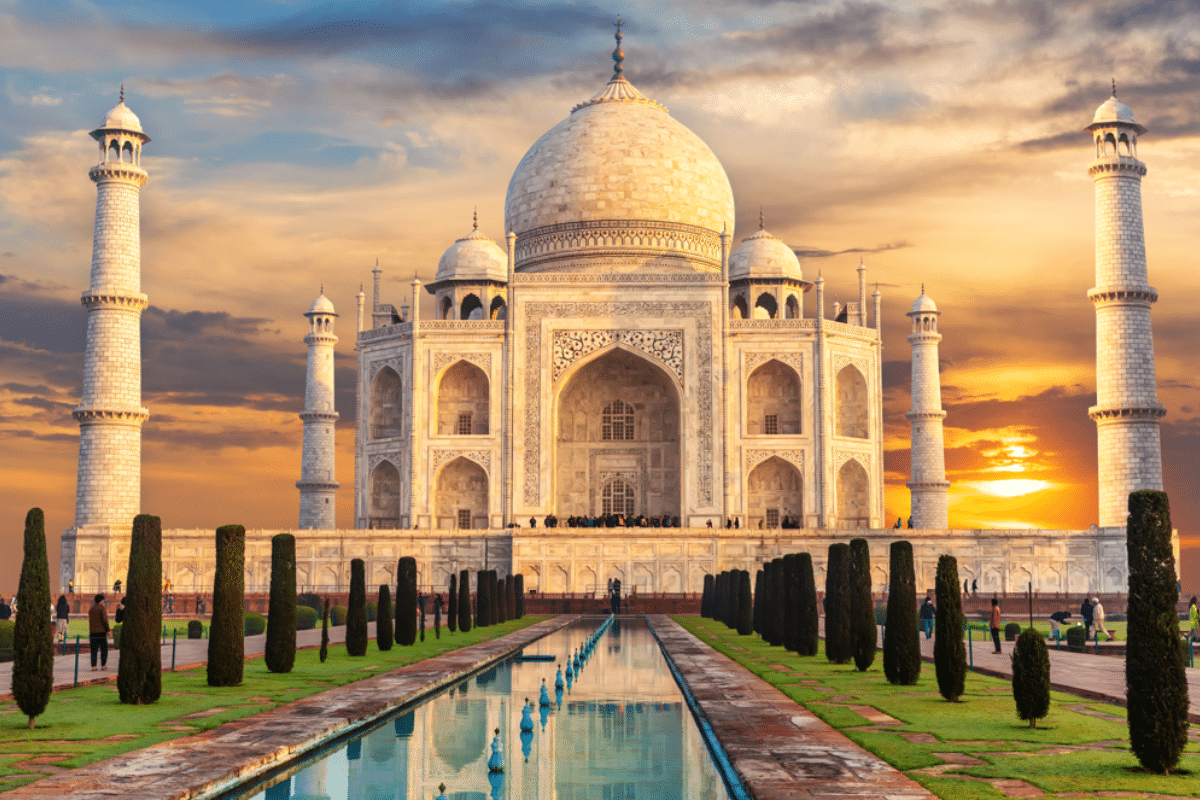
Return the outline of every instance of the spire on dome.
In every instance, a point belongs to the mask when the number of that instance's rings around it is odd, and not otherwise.
[[[124,103],[124,98],[125,100],[124,94],[125,94],[124,90],[124,86],[122,82],[120,89],[120,93],[119,98],[121,103]]]
[[[763,208],[760,204],[760,223],[759,227],[760,231],[765,229],[765,218]]]
[[[1115,82],[1115,77],[1113,77],[1112,80],[1112,97],[1116,98],[1117,94]]]
[[[478,218],[477,207],[475,207],[473,214],[473,230],[478,230]]]
[[[614,24],[616,28],[615,38],[617,45],[615,50],[613,51],[612,56],[614,62],[614,76],[617,77],[621,76],[623,69],[622,65],[625,55],[621,48],[622,35],[621,28],[623,23],[619,14]]]

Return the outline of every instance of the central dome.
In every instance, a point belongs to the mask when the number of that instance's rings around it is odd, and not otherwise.
[[[578,269],[578,258],[604,257],[609,269],[720,269],[720,231],[734,228],[734,200],[728,177],[714,153],[696,134],[670,116],[664,107],[643,95],[619,74],[600,93],[573,109],[570,115],[540,138],[523,157],[510,180],[505,206],[506,228],[517,233],[517,268]]]

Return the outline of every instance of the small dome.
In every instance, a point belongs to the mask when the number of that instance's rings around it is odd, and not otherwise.
[[[108,112],[101,127],[105,129],[119,129],[143,132],[138,116],[127,107],[123,99]]]
[[[913,302],[911,314],[930,313],[937,313],[938,309],[934,301],[924,293],[922,289],[922,294]]]
[[[1093,124],[1118,123],[1137,125],[1131,109],[1113,95],[1098,107],[1094,115]]]
[[[507,282],[507,253],[493,241],[480,232],[476,226],[469,234],[457,240],[442,256],[439,262],[435,280],[439,282],[446,280],[486,281]]]
[[[753,278],[758,279],[785,279],[799,281],[803,280],[801,265],[795,253],[782,241],[765,230],[761,229],[753,235],[743,240],[732,252],[729,259],[729,281]]]
[[[322,289],[322,293],[313,301],[308,314],[321,314],[336,315],[334,307],[330,300],[324,295]]]

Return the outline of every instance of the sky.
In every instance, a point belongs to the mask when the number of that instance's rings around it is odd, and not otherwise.
[[[440,253],[468,231],[476,207],[482,232],[501,241],[507,181],[527,147],[609,79],[614,17],[624,18],[625,77],[707,141],[729,173],[737,203],[737,241],[755,231],[761,207],[769,230],[797,250],[807,279],[824,275],[828,302],[857,299],[855,269],[862,258],[883,294],[887,517],[908,516],[909,306],[924,284],[941,309],[941,359],[951,526],[1085,528],[1097,519],[1095,427],[1085,413],[1094,400],[1093,205],[1088,124],[1112,84],[1149,132],[1139,141],[1149,278],[1161,298],[1153,309],[1165,484],[1182,542],[1185,592],[1200,592],[1200,502],[1191,470],[1200,458],[1200,405],[1195,378],[1200,329],[1190,298],[1200,294],[1200,104],[1200,0],[847,2],[727,0],[591,2],[394,2],[0,0],[0,453],[0,547],[0,593],[15,592],[24,514],[33,505],[45,509],[53,563],[61,531],[73,524],[83,352],[95,189],[86,176],[97,152],[88,134],[116,102],[120,85],[151,139],[142,156],[151,180],[142,191],[143,397],[152,414],[144,429],[142,507],[172,528],[293,527],[297,519],[307,308],[322,286],[341,314],[337,349],[339,526],[352,528],[354,297],[379,258],[387,303],[410,302],[411,278],[432,279]]]

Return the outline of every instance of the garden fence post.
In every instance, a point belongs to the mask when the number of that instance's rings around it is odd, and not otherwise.
[[[969,667],[973,672],[973,645],[972,628],[969,623],[965,623],[964,627],[966,631],[968,642],[968,648],[970,659]]]
[[[1094,634],[1095,640],[1094,638],[1095,644],[1095,655],[1099,655],[1100,651],[1099,646],[1099,639],[1098,628]]]
[[[178,630],[176,629],[173,631],[172,642],[171,671],[175,672],[177,638]]]
[[[80,636],[77,633],[75,645],[75,659],[74,682],[74,686],[78,686],[79,657],[80,653]]]

